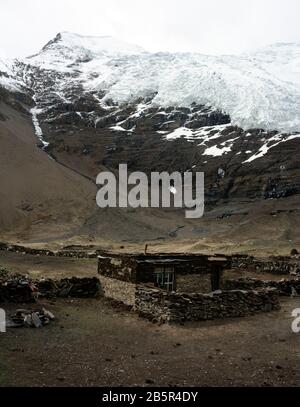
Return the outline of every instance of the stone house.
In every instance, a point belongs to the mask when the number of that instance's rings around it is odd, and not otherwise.
[[[118,298],[119,288],[125,293],[133,290],[132,286],[142,285],[163,290],[169,293],[178,291],[182,292],[186,290],[186,286],[192,286],[192,290],[198,292],[207,293],[219,290],[221,283],[222,271],[230,266],[230,258],[215,256],[176,254],[143,255],[137,254],[105,254],[98,256],[98,272],[104,293],[114,299],[124,301],[123,294]]]
[[[155,254],[151,255],[133,254],[122,254],[102,253],[98,258],[98,274],[103,294],[107,297],[133,307],[140,315],[159,322],[181,322],[185,321],[215,319],[219,318],[243,316],[262,311],[269,311],[280,308],[277,296],[272,290],[265,289],[259,292],[235,290],[229,291],[224,289],[222,278],[223,272],[231,267],[231,258],[217,255],[213,256],[186,254]]]

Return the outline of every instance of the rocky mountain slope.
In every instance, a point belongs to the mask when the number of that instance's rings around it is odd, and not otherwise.
[[[37,54],[21,60],[0,61],[0,124],[5,125],[10,117],[5,112],[7,106],[30,120],[39,146],[46,160],[62,165],[86,182],[94,183],[95,176],[104,168],[117,169],[120,163],[128,163],[130,170],[154,171],[204,171],[206,179],[206,216],[216,219],[231,219],[242,214],[249,217],[249,209],[242,208],[250,204],[268,202],[286,214],[297,209],[289,209],[288,201],[296,199],[300,191],[299,151],[300,129],[300,44],[277,44],[255,52],[238,56],[208,56],[197,54],[179,53],[175,54],[163,53],[152,54],[134,45],[130,45],[109,37],[83,37],[75,34],[60,33]],[[138,215],[139,228],[135,229],[134,235],[146,238],[168,235],[181,223],[185,223],[182,214],[171,214],[164,229],[151,230],[152,216],[157,220],[157,213],[142,214]],[[95,207],[86,216],[85,233],[97,234],[104,230]],[[116,224],[116,232],[135,217],[122,214]],[[239,217],[236,226],[242,226]]]

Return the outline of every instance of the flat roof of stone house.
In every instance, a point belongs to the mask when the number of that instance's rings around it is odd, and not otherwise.
[[[216,259],[227,259],[232,257],[221,254],[216,254],[212,255],[197,253],[185,253],[187,252],[179,253],[150,253],[146,254],[139,252],[130,253],[116,252],[102,251],[98,251],[98,257],[102,258],[113,257],[128,257],[140,259],[151,259],[164,258],[168,259],[181,258],[205,258],[213,260]]]
[[[133,253],[123,253],[107,252],[103,252],[98,255],[98,259],[117,258],[130,259],[135,261],[139,264],[172,264],[188,262],[199,260],[203,260],[210,263],[224,263],[231,259],[231,256],[217,255],[212,256],[212,255],[197,254],[189,253],[155,253],[151,254]]]

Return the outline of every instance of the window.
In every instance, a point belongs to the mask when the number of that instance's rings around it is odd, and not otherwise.
[[[175,280],[175,274],[174,267],[166,266],[155,267],[156,286],[169,292],[175,291],[176,287]]]

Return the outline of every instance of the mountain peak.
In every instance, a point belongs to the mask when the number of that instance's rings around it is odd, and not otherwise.
[[[112,54],[139,54],[146,51],[142,47],[119,40],[111,36],[88,36],[64,31],[57,34],[56,37],[49,42],[43,47],[42,52],[59,47],[85,50],[95,54],[107,53]]]

